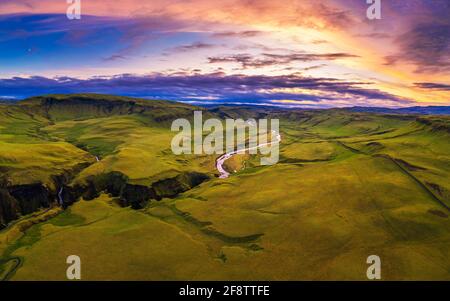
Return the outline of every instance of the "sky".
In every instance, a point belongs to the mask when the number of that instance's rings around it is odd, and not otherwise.
[[[100,93],[179,101],[196,104],[217,104],[226,103],[315,108],[362,106],[397,107],[437,105],[450,105],[450,0],[381,0],[381,19],[370,20],[366,13],[369,6],[365,0],[124,0],[81,0],[81,19],[71,20],[65,15],[69,5],[66,0],[0,0],[0,98],[20,99],[38,95],[60,93]]]

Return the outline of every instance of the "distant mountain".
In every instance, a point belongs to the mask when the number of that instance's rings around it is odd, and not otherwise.
[[[450,115],[450,106],[431,106],[423,107],[417,106],[413,107],[394,109],[374,107],[355,107],[344,109],[353,112],[368,112],[372,113],[393,114],[407,114],[430,115]]]
[[[0,103],[10,103],[18,101],[16,99],[8,98],[4,98],[0,97]]]

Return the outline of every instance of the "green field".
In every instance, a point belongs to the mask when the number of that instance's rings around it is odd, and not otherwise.
[[[41,206],[42,200],[33,198],[34,212],[22,212],[12,220],[1,220],[5,227],[0,232],[0,280],[66,280],[67,256],[76,254],[82,259],[82,280],[366,280],[367,256],[378,255],[382,262],[382,280],[450,280],[450,118],[439,116],[380,115],[368,113],[354,113],[344,110],[292,111],[220,107],[204,112],[204,116],[279,118],[281,135],[280,162],[273,166],[260,166],[258,155],[234,156],[225,167],[234,174],[226,179],[216,178],[215,161],[218,156],[174,155],[169,147],[173,134],[169,127],[174,118],[192,118],[195,107],[175,103],[96,95],[38,97],[15,105],[0,105],[0,216],[23,206],[27,199],[15,204],[11,190],[34,184],[42,185],[51,199],[49,206]],[[57,206],[57,192],[61,184],[68,190],[80,191],[81,199],[63,210]],[[124,204],[122,198],[139,198],[139,206]],[[146,193],[151,186],[158,200]]]

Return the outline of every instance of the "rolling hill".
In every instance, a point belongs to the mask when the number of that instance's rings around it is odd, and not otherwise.
[[[344,110],[292,110],[240,107],[217,107],[205,109],[172,102],[143,100],[103,95],[50,95],[28,99],[14,104],[0,104],[0,222],[4,228],[0,233],[0,279],[23,280],[65,280],[66,256],[73,254],[80,255],[83,263],[83,279],[92,280],[366,280],[367,256],[374,254],[381,256],[383,279],[450,280],[450,183],[450,118],[446,116],[426,116],[399,114],[377,114]],[[218,179],[215,167],[216,155],[174,155],[170,148],[172,120],[176,118],[192,119],[194,110],[202,110],[205,117],[230,118],[279,118],[282,138],[279,163],[273,166],[259,166],[259,156],[241,155],[233,157],[227,167],[234,174],[226,179]]]

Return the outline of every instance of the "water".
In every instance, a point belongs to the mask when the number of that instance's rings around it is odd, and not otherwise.
[[[240,153],[244,153],[247,151],[259,148],[263,146],[266,146],[273,143],[277,143],[281,142],[281,136],[278,132],[272,131],[276,136],[276,141],[271,141],[266,143],[260,144],[255,147],[248,148],[235,151],[227,153],[218,158],[216,162],[216,167],[220,174],[219,178],[224,179],[229,177],[230,173],[226,171],[223,167],[224,162],[233,156]]]
[[[58,193],[58,200],[60,205],[63,206],[64,202],[62,197],[63,189],[64,188],[60,188],[59,192]]]

